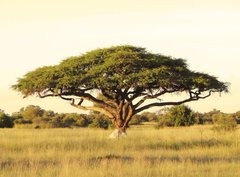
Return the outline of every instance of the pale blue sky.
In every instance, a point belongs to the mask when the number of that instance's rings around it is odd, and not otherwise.
[[[240,3],[237,1],[206,1],[174,0],[170,1],[152,0],[104,0],[100,1],[96,0],[81,1],[73,0],[58,1],[54,0],[50,1],[44,0],[40,1],[28,0],[0,0],[0,59],[1,63],[0,78],[0,108],[9,113],[17,111],[21,108],[30,104],[38,105],[48,110],[49,109],[59,112],[77,112],[76,108],[72,108],[68,103],[57,99],[41,99],[33,97],[25,99],[22,99],[21,95],[10,89],[10,86],[15,83],[17,78],[22,76],[27,72],[41,66],[57,64],[64,58],[74,55],[78,55],[93,49],[115,45],[128,44],[145,47],[150,51],[182,58],[186,59],[191,69],[198,71],[205,72],[217,76],[220,80],[230,82],[231,85],[229,94],[217,95],[202,101],[195,103],[190,103],[189,106],[196,110],[203,112],[212,110],[214,108],[219,109],[225,112],[234,112],[240,110],[240,77],[239,72],[240,60],[240,41]]]

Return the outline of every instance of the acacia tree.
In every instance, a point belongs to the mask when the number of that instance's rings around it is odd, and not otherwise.
[[[100,112],[113,121],[120,132],[125,132],[127,126],[133,115],[145,110],[156,106],[179,105],[188,102],[206,98],[210,96],[213,92],[228,92],[228,84],[218,81],[217,78],[204,73],[195,72],[188,69],[185,60],[148,52],[145,48],[124,45],[101,49],[94,50],[82,55],[68,58],[64,60],[59,64],[54,66],[48,66],[42,67],[28,73],[17,81],[13,88],[22,93],[25,97],[36,94],[41,98],[50,97],[58,97],[65,100],[69,100],[72,106],[85,110]],[[165,101],[160,99],[162,95],[186,92],[188,97],[179,101]],[[92,107],[82,102],[85,100],[92,102]]]

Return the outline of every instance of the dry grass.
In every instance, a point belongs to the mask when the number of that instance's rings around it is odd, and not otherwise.
[[[42,130],[12,129],[0,129],[0,177],[124,177],[208,177],[240,177],[240,130],[228,133],[215,133],[207,126],[196,126],[186,128],[169,128],[157,130],[150,128],[135,128],[129,129],[127,138],[112,140],[107,138],[111,131],[88,129],[46,129]]]

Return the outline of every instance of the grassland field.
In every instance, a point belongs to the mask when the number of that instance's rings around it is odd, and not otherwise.
[[[139,126],[128,129],[127,134],[127,138],[112,139],[108,139],[108,135],[114,130],[105,130],[84,128],[80,129],[0,129],[0,177],[240,177],[240,128],[233,132],[216,132],[211,129],[210,125],[188,127],[155,129],[150,126]]]

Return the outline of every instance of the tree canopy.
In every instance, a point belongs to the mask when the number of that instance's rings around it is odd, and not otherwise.
[[[36,94],[42,98],[53,96],[59,97],[65,100],[71,101],[71,105],[81,109],[94,111],[102,113],[112,120],[118,128],[125,129],[132,117],[134,115],[142,111],[155,106],[176,105],[209,97],[214,92],[228,92],[228,84],[224,82],[219,81],[216,77],[203,73],[191,71],[188,67],[185,60],[180,58],[175,58],[159,54],[150,53],[144,48],[127,45],[122,46],[116,46],[108,48],[98,49],[91,51],[79,56],[70,57],[64,60],[60,64],[53,66],[48,66],[42,67],[28,73],[17,81],[13,88],[22,93],[25,97]],[[187,93],[189,97],[179,101],[165,101],[158,99],[163,95],[170,93],[180,93],[183,92]],[[84,106],[83,101],[87,100],[93,103],[93,106]],[[146,104],[146,100],[152,100],[151,102]]]

